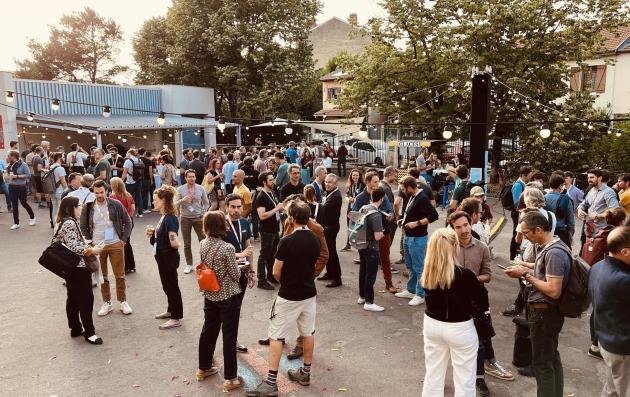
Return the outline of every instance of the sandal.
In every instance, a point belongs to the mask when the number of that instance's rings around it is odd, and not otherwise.
[[[202,381],[206,378],[213,375],[218,373],[218,368],[213,366],[210,369],[204,370],[197,369],[196,376],[197,381]]]
[[[225,380],[223,384],[223,390],[226,391],[230,391],[244,386],[244,379],[240,376],[236,376],[238,377],[233,379],[227,380]]]

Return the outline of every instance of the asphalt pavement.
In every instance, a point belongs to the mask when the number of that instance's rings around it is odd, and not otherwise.
[[[0,214],[0,312],[0,396],[222,396],[222,372],[202,382],[197,382],[194,377],[198,361],[198,338],[203,322],[203,299],[198,290],[194,274],[183,274],[183,247],[179,276],[184,305],[183,327],[162,331],[157,328],[163,320],[154,320],[154,315],[165,310],[166,302],[151,248],[144,236],[145,225],[157,223],[158,215],[153,213],[136,220],[132,240],[138,272],[127,276],[127,296],[134,313],[125,317],[116,302],[114,311],[104,318],[95,315],[102,302],[99,289],[95,289],[94,319],[97,333],[105,340],[102,346],[89,345],[81,338],[70,338],[65,313],[65,289],[61,279],[41,267],[36,261],[51,239],[47,210],[37,210],[38,224],[29,228],[25,211],[21,210],[24,225],[18,231],[9,231],[13,219],[6,211]],[[300,396],[420,396],[425,368],[422,338],[423,306],[414,307],[386,292],[381,270],[375,286],[375,302],[387,309],[381,313],[366,312],[357,303],[359,266],[353,263],[357,252],[340,252],[344,286],[333,289],[324,288],[324,282],[318,282],[316,343],[310,387],[303,387],[287,381],[286,370],[301,365],[301,360],[289,361],[283,355],[279,378],[281,395]],[[493,344],[498,360],[517,375],[515,381],[504,381],[485,376],[493,396],[535,396],[535,379],[518,376],[511,363],[515,328],[511,319],[499,314],[515,297],[518,285],[497,267],[493,267],[493,280],[488,286],[496,335]],[[560,352],[564,366],[565,396],[578,397],[599,396],[605,375],[603,362],[587,356],[589,341],[588,317],[580,319],[567,319],[560,336]],[[269,311],[276,292],[252,288],[245,293],[238,340],[249,347],[249,353],[239,355],[239,372],[251,388],[266,375],[267,347],[257,345],[257,339],[266,337]],[[507,264],[511,226],[509,222],[492,244],[497,263]],[[454,395],[450,368],[447,377],[446,396]],[[391,253],[392,262],[399,259],[397,234]],[[430,230],[444,225],[445,211],[438,210],[441,219],[431,225]],[[396,286],[404,286],[406,280],[401,273],[393,276]],[[345,228],[341,229],[337,244],[339,250],[345,243]],[[221,364],[221,337],[214,357]],[[193,245],[194,261],[199,261],[197,241]],[[501,208],[493,208],[496,218],[502,213]],[[240,397],[244,391],[236,390],[229,393]],[[254,243],[256,257],[260,243]],[[402,271],[405,265],[394,265]],[[291,338],[285,350],[295,341]]]

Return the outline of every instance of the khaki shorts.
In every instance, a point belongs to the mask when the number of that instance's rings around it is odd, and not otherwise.
[[[274,302],[270,314],[270,321],[268,333],[269,338],[276,340],[285,340],[297,322],[298,331],[300,336],[312,336],[315,332],[316,306],[316,297],[300,301],[293,301],[287,300],[278,296]]]

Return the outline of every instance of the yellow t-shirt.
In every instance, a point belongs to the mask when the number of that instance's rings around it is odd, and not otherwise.
[[[245,205],[251,204],[252,202],[251,194],[248,188],[244,184],[239,187],[235,186],[233,190],[233,194],[236,194],[240,196],[242,201],[242,204]]]
[[[626,215],[630,215],[630,190],[627,190],[620,194],[620,204],[624,209],[626,213]]]

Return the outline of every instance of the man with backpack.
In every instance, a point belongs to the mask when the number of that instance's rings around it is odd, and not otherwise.
[[[532,350],[532,367],[534,371],[537,383],[537,397],[543,397],[552,396],[559,397],[563,396],[563,371],[562,364],[558,350],[558,337],[564,323],[564,315],[561,309],[561,296],[566,292],[573,263],[573,259],[568,248],[563,242],[552,236],[548,219],[538,211],[532,211],[524,214],[520,223],[520,231],[531,243],[540,245],[533,270],[521,265],[512,266],[504,271],[511,278],[523,278],[532,286],[527,301],[527,317],[529,325]]]
[[[520,196],[524,192],[526,185],[529,181],[529,176],[532,171],[531,166],[522,166],[519,171],[519,178],[511,185],[504,187],[500,195],[502,205],[505,210],[509,210],[513,224],[513,232],[510,247],[510,260],[513,260],[517,255],[520,245],[516,240],[517,231],[516,230],[519,219],[519,212],[517,206]]]
[[[546,204],[545,209],[554,213],[556,217],[556,225],[555,234],[571,249],[575,226],[575,218],[573,208],[573,202],[567,193],[563,192],[564,184],[564,177],[558,174],[553,174],[550,178],[549,182],[551,190],[545,195]]]
[[[9,228],[14,231],[20,227],[19,216],[19,209],[18,202],[25,208],[30,218],[29,225],[33,227],[36,223],[36,218],[34,213],[27,201],[27,180],[30,179],[30,171],[26,163],[20,159],[20,155],[18,151],[11,150],[8,153],[7,181],[9,190],[9,196],[11,200],[14,222],[14,224]]]
[[[142,219],[143,207],[142,188],[141,184],[144,177],[144,164],[137,156],[138,154],[136,150],[132,148],[127,151],[127,158],[124,163],[123,168],[122,178],[125,182],[126,189],[132,196],[136,204],[137,217]]]
[[[589,278],[589,291],[592,297],[594,330],[599,340],[599,350],[606,365],[607,378],[601,396],[630,396],[630,312],[627,308],[627,296],[630,289],[630,227],[621,226],[614,229],[609,235],[607,239],[609,254],[590,271]]]

